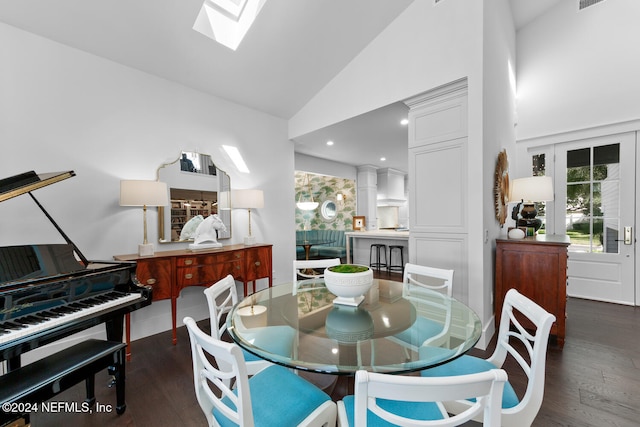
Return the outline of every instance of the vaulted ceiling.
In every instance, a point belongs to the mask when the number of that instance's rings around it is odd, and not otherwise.
[[[255,22],[235,52],[192,29],[203,0],[1,0],[0,5],[0,21],[75,48],[240,104],[286,119],[290,118],[303,106],[359,52],[415,0],[267,0]],[[350,134],[350,147],[344,147],[343,159],[350,164],[379,164],[380,153],[373,147],[367,150],[374,157],[362,160],[362,149],[357,149],[358,127],[367,127],[377,136],[383,131],[371,129],[371,121],[363,117],[352,122],[337,125],[340,131]],[[522,26],[560,0],[510,0],[516,25]],[[308,149],[306,154],[322,156],[327,134],[319,132],[317,142],[311,144],[312,135],[307,136],[306,147],[317,145],[317,149]],[[389,153],[387,166],[402,169],[406,164],[406,155],[394,161],[397,154]],[[391,106],[391,123],[398,123],[399,106]],[[380,117],[385,110],[373,112],[375,123],[384,124]],[[406,128],[399,127],[398,135],[406,141]]]

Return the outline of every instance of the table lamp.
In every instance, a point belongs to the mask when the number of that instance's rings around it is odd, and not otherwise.
[[[543,176],[528,177],[516,179],[511,182],[510,189],[511,193],[509,198],[510,202],[520,200],[514,208],[512,212],[512,218],[515,220],[518,227],[533,227],[537,233],[542,224],[542,220],[536,217],[538,213],[535,204],[537,202],[550,201],[554,200],[553,185],[551,177]],[[520,213],[521,217],[518,217],[518,212],[521,204],[524,205]]]
[[[154,254],[154,248],[153,244],[148,242],[147,237],[147,219],[146,214],[147,206],[165,206],[169,203],[167,186],[165,182],[142,180],[122,180],[120,184],[120,206],[143,206],[143,218],[144,232],[143,243],[138,246],[138,254],[141,256],[150,256]]]
[[[248,235],[244,239],[244,245],[252,245],[256,243],[256,238],[252,236],[251,223],[251,209],[262,208],[264,207],[264,196],[262,190],[252,189],[246,189],[242,190],[232,190],[231,199],[231,205],[232,209],[239,208],[248,210]]]

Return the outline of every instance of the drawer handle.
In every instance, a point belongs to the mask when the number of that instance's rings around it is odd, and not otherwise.
[[[236,258],[240,258],[241,256],[241,254],[237,253],[235,255]]]
[[[193,278],[193,274],[191,273],[187,273],[189,274],[185,274],[185,279],[191,279]]]
[[[185,261],[185,265],[192,265],[193,263],[193,259],[186,259]]]
[[[236,265],[235,268],[236,270],[240,270],[241,267],[238,265]]]
[[[146,283],[149,285],[154,285],[156,283],[156,279],[152,278],[151,278],[146,281]]]
[[[261,265],[260,261],[256,261],[255,264],[255,266],[260,266]]]

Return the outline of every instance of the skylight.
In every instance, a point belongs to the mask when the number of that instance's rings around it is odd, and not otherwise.
[[[193,27],[193,29],[211,38],[221,44],[235,51],[246,34],[260,11],[266,0],[204,0],[203,4]]]
[[[240,152],[237,147],[233,146],[223,145],[223,148],[227,154],[231,159],[238,170],[239,171],[245,173],[250,173],[250,172]]]

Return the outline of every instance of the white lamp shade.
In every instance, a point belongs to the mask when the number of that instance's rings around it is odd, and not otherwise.
[[[250,189],[244,189],[242,190],[232,190],[231,195],[231,207],[235,209],[236,208],[252,209],[257,208],[264,208],[264,196],[262,190]]]
[[[165,206],[169,204],[168,197],[167,184],[163,182],[143,180],[122,180],[120,184],[120,206]]]
[[[514,202],[522,200],[526,202],[537,202],[550,201],[554,200],[554,196],[552,178],[545,176],[535,176],[533,177],[520,178],[512,181],[510,187],[510,195],[509,200]]]

